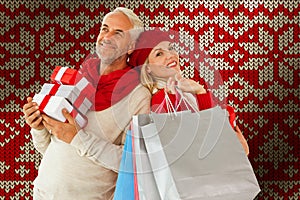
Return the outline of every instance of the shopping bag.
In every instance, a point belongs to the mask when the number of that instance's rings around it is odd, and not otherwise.
[[[152,170],[156,185],[159,191],[160,199],[197,199],[202,200],[206,199],[213,200],[252,200],[259,193],[260,189],[251,165],[236,135],[232,129],[229,123],[226,111],[217,106],[203,111],[197,112],[184,111],[173,114],[168,113],[160,114],[152,113],[147,116],[150,118],[149,123],[140,126],[140,130]],[[146,116],[138,115],[133,118],[144,119]]]
[[[133,147],[132,146],[133,154],[133,163],[135,171],[134,175],[135,183],[136,183],[135,188],[135,200],[155,200],[160,198],[157,186],[154,177],[148,155],[146,151],[145,144],[141,134],[141,127],[145,125],[150,123],[149,115],[145,114],[142,114],[138,117],[134,116],[132,120],[132,131],[133,131],[132,135]]]
[[[114,200],[134,200],[134,170],[133,166],[132,147],[132,139],[131,130],[127,131],[123,152],[118,175],[114,197]]]

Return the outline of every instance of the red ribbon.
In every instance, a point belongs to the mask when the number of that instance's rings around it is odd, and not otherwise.
[[[49,101],[51,97],[51,95],[45,95],[45,96],[39,106],[40,111],[44,112],[43,111]]]
[[[51,95],[45,95],[42,101],[39,106],[40,111],[43,113],[48,114],[44,112],[44,110],[46,106],[51,98]],[[75,115],[73,116],[76,116],[76,112],[77,113],[75,109],[73,109],[71,113]],[[73,112],[74,110],[75,114]],[[67,120],[64,121],[67,122]]]
[[[93,99],[93,96],[94,98],[96,90],[89,82],[84,89],[83,87],[83,90],[80,92],[84,95],[86,95],[86,96],[92,103]]]
[[[83,103],[85,99],[85,96],[81,95],[75,100],[75,101],[73,105],[73,106],[77,108],[77,109],[80,113],[84,114],[86,114],[80,111],[82,110],[79,109]]]
[[[50,91],[49,92],[50,95],[55,95],[58,90],[60,86],[59,84],[54,84]]]

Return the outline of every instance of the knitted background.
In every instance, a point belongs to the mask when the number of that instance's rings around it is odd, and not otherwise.
[[[183,58],[181,62],[185,76],[198,81],[204,79],[209,85],[218,85],[212,88],[213,93],[221,100],[227,99],[229,104],[235,106],[238,116],[238,122],[249,144],[250,150],[249,158],[252,164],[262,190],[256,199],[300,199],[300,139],[299,112],[300,40],[300,0],[239,0],[229,1],[225,0],[171,1],[150,1],[138,0],[130,2],[126,0],[94,1],[22,1],[0,0],[0,112],[0,199],[31,199],[33,181],[36,176],[41,156],[34,148],[31,140],[30,129],[24,122],[22,107],[27,97],[39,92],[42,84],[49,81],[50,74],[56,65],[78,68],[85,58],[93,49],[104,14],[118,6],[125,6],[135,11],[147,26],[158,26],[180,31],[181,51]],[[204,71],[207,66],[213,67]],[[221,84],[217,83],[222,78]]]

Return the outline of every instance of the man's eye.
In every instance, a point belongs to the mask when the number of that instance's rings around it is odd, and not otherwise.
[[[122,32],[116,31],[115,34],[116,35],[120,37],[123,37],[124,35],[124,33]]]
[[[100,31],[103,32],[107,32],[109,30],[105,27],[103,27],[103,29],[102,27]]]

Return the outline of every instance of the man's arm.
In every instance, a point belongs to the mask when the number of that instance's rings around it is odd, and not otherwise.
[[[87,132],[83,129],[78,129],[74,120],[70,114],[66,112],[63,112],[64,115],[69,122],[70,123],[65,123],[57,121],[46,116],[43,116],[44,120],[44,124],[47,129],[52,130],[52,134],[61,140],[73,146],[77,151],[80,156],[84,156],[102,166],[117,172],[118,171],[123,149],[123,145],[118,145],[114,144],[110,141],[105,138],[98,137],[97,134],[91,134]],[[136,114],[149,113],[150,101],[151,96],[149,92],[144,91],[148,89],[142,88],[143,92],[138,92],[131,98],[135,103],[130,109],[131,116]],[[127,125],[123,130],[122,135],[124,132],[129,125],[130,119],[129,117]],[[131,105],[131,101],[129,101],[129,105]]]
[[[87,157],[97,163],[105,167],[114,171],[118,172],[123,150],[123,145],[116,145],[107,140],[103,138],[98,137],[93,134],[89,134],[83,130],[80,130],[74,138],[70,144],[75,147],[78,151],[79,155]],[[134,115],[140,114],[149,113],[150,107],[150,103],[151,95],[149,91],[143,87],[141,92],[136,92],[135,95],[131,96],[132,101],[129,100],[129,105],[131,105],[130,110],[131,116]],[[125,132],[130,123],[131,117],[130,117],[129,121],[127,125],[121,134],[126,134]],[[135,103],[131,102],[135,100]]]
[[[45,150],[46,150],[50,142],[50,136],[49,132],[44,128],[46,127],[42,124],[43,119],[39,110],[37,103],[33,102],[31,97],[27,97],[27,103],[23,106],[23,110],[24,116],[26,122],[31,128],[31,132],[34,146],[40,153],[44,154]]]
[[[33,142],[34,146],[38,152],[39,151],[43,156],[47,148],[50,143],[50,140],[51,136],[47,129],[43,128],[45,129],[40,130],[32,128],[30,132],[31,132]]]

